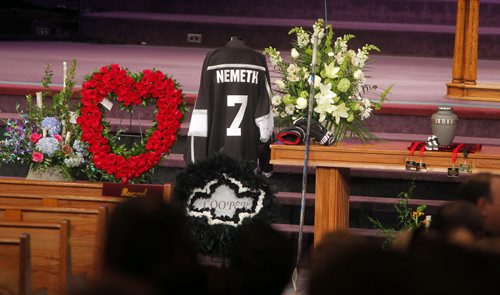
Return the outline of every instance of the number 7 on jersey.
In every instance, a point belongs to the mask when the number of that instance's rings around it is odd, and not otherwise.
[[[235,107],[237,103],[238,104],[242,104],[241,105],[238,111],[229,128],[227,128],[226,135],[229,136],[241,136],[241,130],[240,126],[244,116],[247,105],[248,99],[248,95],[227,95],[227,107]]]

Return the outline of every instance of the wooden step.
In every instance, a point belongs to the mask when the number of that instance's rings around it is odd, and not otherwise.
[[[360,228],[349,228],[350,232],[364,236],[371,237],[380,237],[380,233],[379,231],[374,229]],[[298,233],[299,231],[299,225],[297,224],[272,224],[273,228],[274,228],[279,231],[286,233]],[[314,232],[314,226],[308,225],[304,225],[303,230],[304,233],[309,234],[313,234]]]
[[[395,206],[401,199],[396,198],[365,196],[350,196],[350,202],[349,204],[350,208],[359,209],[367,209],[385,211],[393,211]],[[295,192],[277,192],[275,195],[279,203],[283,205],[292,205],[299,206],[301,201],[301,193]],[[449,202],[450,201],[440,200],[416,199],[409,199],[409,205],[414,206],[423,205],[427,205],[427,210],[430,214],[436,212],[439,207]],[[314,194],[308,193],[306,196],[306,206],[314,206],[315,196]]]

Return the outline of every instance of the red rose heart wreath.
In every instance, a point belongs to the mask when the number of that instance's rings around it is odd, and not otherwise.
[[[171,78],[164,75],[161,71],[151,70],[145,70],[140,73],[131,73],[115,64],[103,67],[87,78],[82,87],[81,111],[77,121],[82,131],[81,139],[89,145],[89,150],[95,167],[104,171],[124,183],[141,175],[155,166],[169,150],[176,140],[176,134],[183,118],[183,97],[182,92]],[[146,105],[150,103],[156,103],[157,110],[156,115],[156,120],[147,133],[146,145],[136,150],[127,151],[128,158],[123,155],[112,153],[112,144],[108,138],[103,135],[107,133],[103,116],[103,107],[101,103],[105,97],[116,100],[125,107],[136,105]]]

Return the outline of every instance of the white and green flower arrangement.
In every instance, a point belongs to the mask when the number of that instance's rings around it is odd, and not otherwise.
[[[293,44],[289,62],[283,59],[280,52],[275,48],[269,47],[263,52],[268,55],[272,65],[279,73],[281,78],[274,81],[272,104],[276,126],[291,126],[296,119],[307,116],[309,95],[311,79],[313,46],[312,42],[313,36],[317,37],[318,42],[317,59],[315,70],[314,87],[314,97],[312,117],[332,132],[336,142],[343,140],[346,136],[359,138],[363,141],[371,140],[376,138],[366,127],[364,120],[370,117],[374,109],[379,109],[391,90],[392,85],[377,94],[377,86],[368,84],[365,75],[365,66],[369,59],[369,51],[379,51],[378,47],[368,44],[357,50],[349,49],[348,44],[353,35],[346,35],[334,39],[334,32],[332,26],[324,23],[323,19],[319,19],[314,23],[312,32],[308,32],[301,27],[293,27],[288,34],[295,34],[296,40]]]

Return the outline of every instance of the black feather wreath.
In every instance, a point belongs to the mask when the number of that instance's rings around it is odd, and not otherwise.
[[[263,177],[254,173],[254,167],[249,163],[242,163],[222,153],[211,155],[207,160],[189,165],[186,170],[177,176],[174,192],[174,202],[186,212],[201,254],[218,257],[226,257],[232,242],[240,226],[254,222],[270,222],[274,219],[276,211],[276,203],[267,180]],[[237,198],[250,198],[254,200],[250,208],[238,208],[233,216],[217,217],[217,221],[223,224],[210,224],[208,216],[192,216],[193,212],[201,212],[194,207],[194,199],[206,199],[211,194],[192,192],[205,187],[215,188],[223,184],[232,189]],[[251,191],[243,193],[237,191],[238,185],[234,185],[234,180]],[[253,213],[253,217],[240,218],[238,213]],[[205,214],[211,213],[211,218],[215,213],[214,209],[204,210]],[[258,198],[262,201],[257,206]],[[259,212],[254,212],[259,208]],[[234,224],[229,225],[224,223]]]

